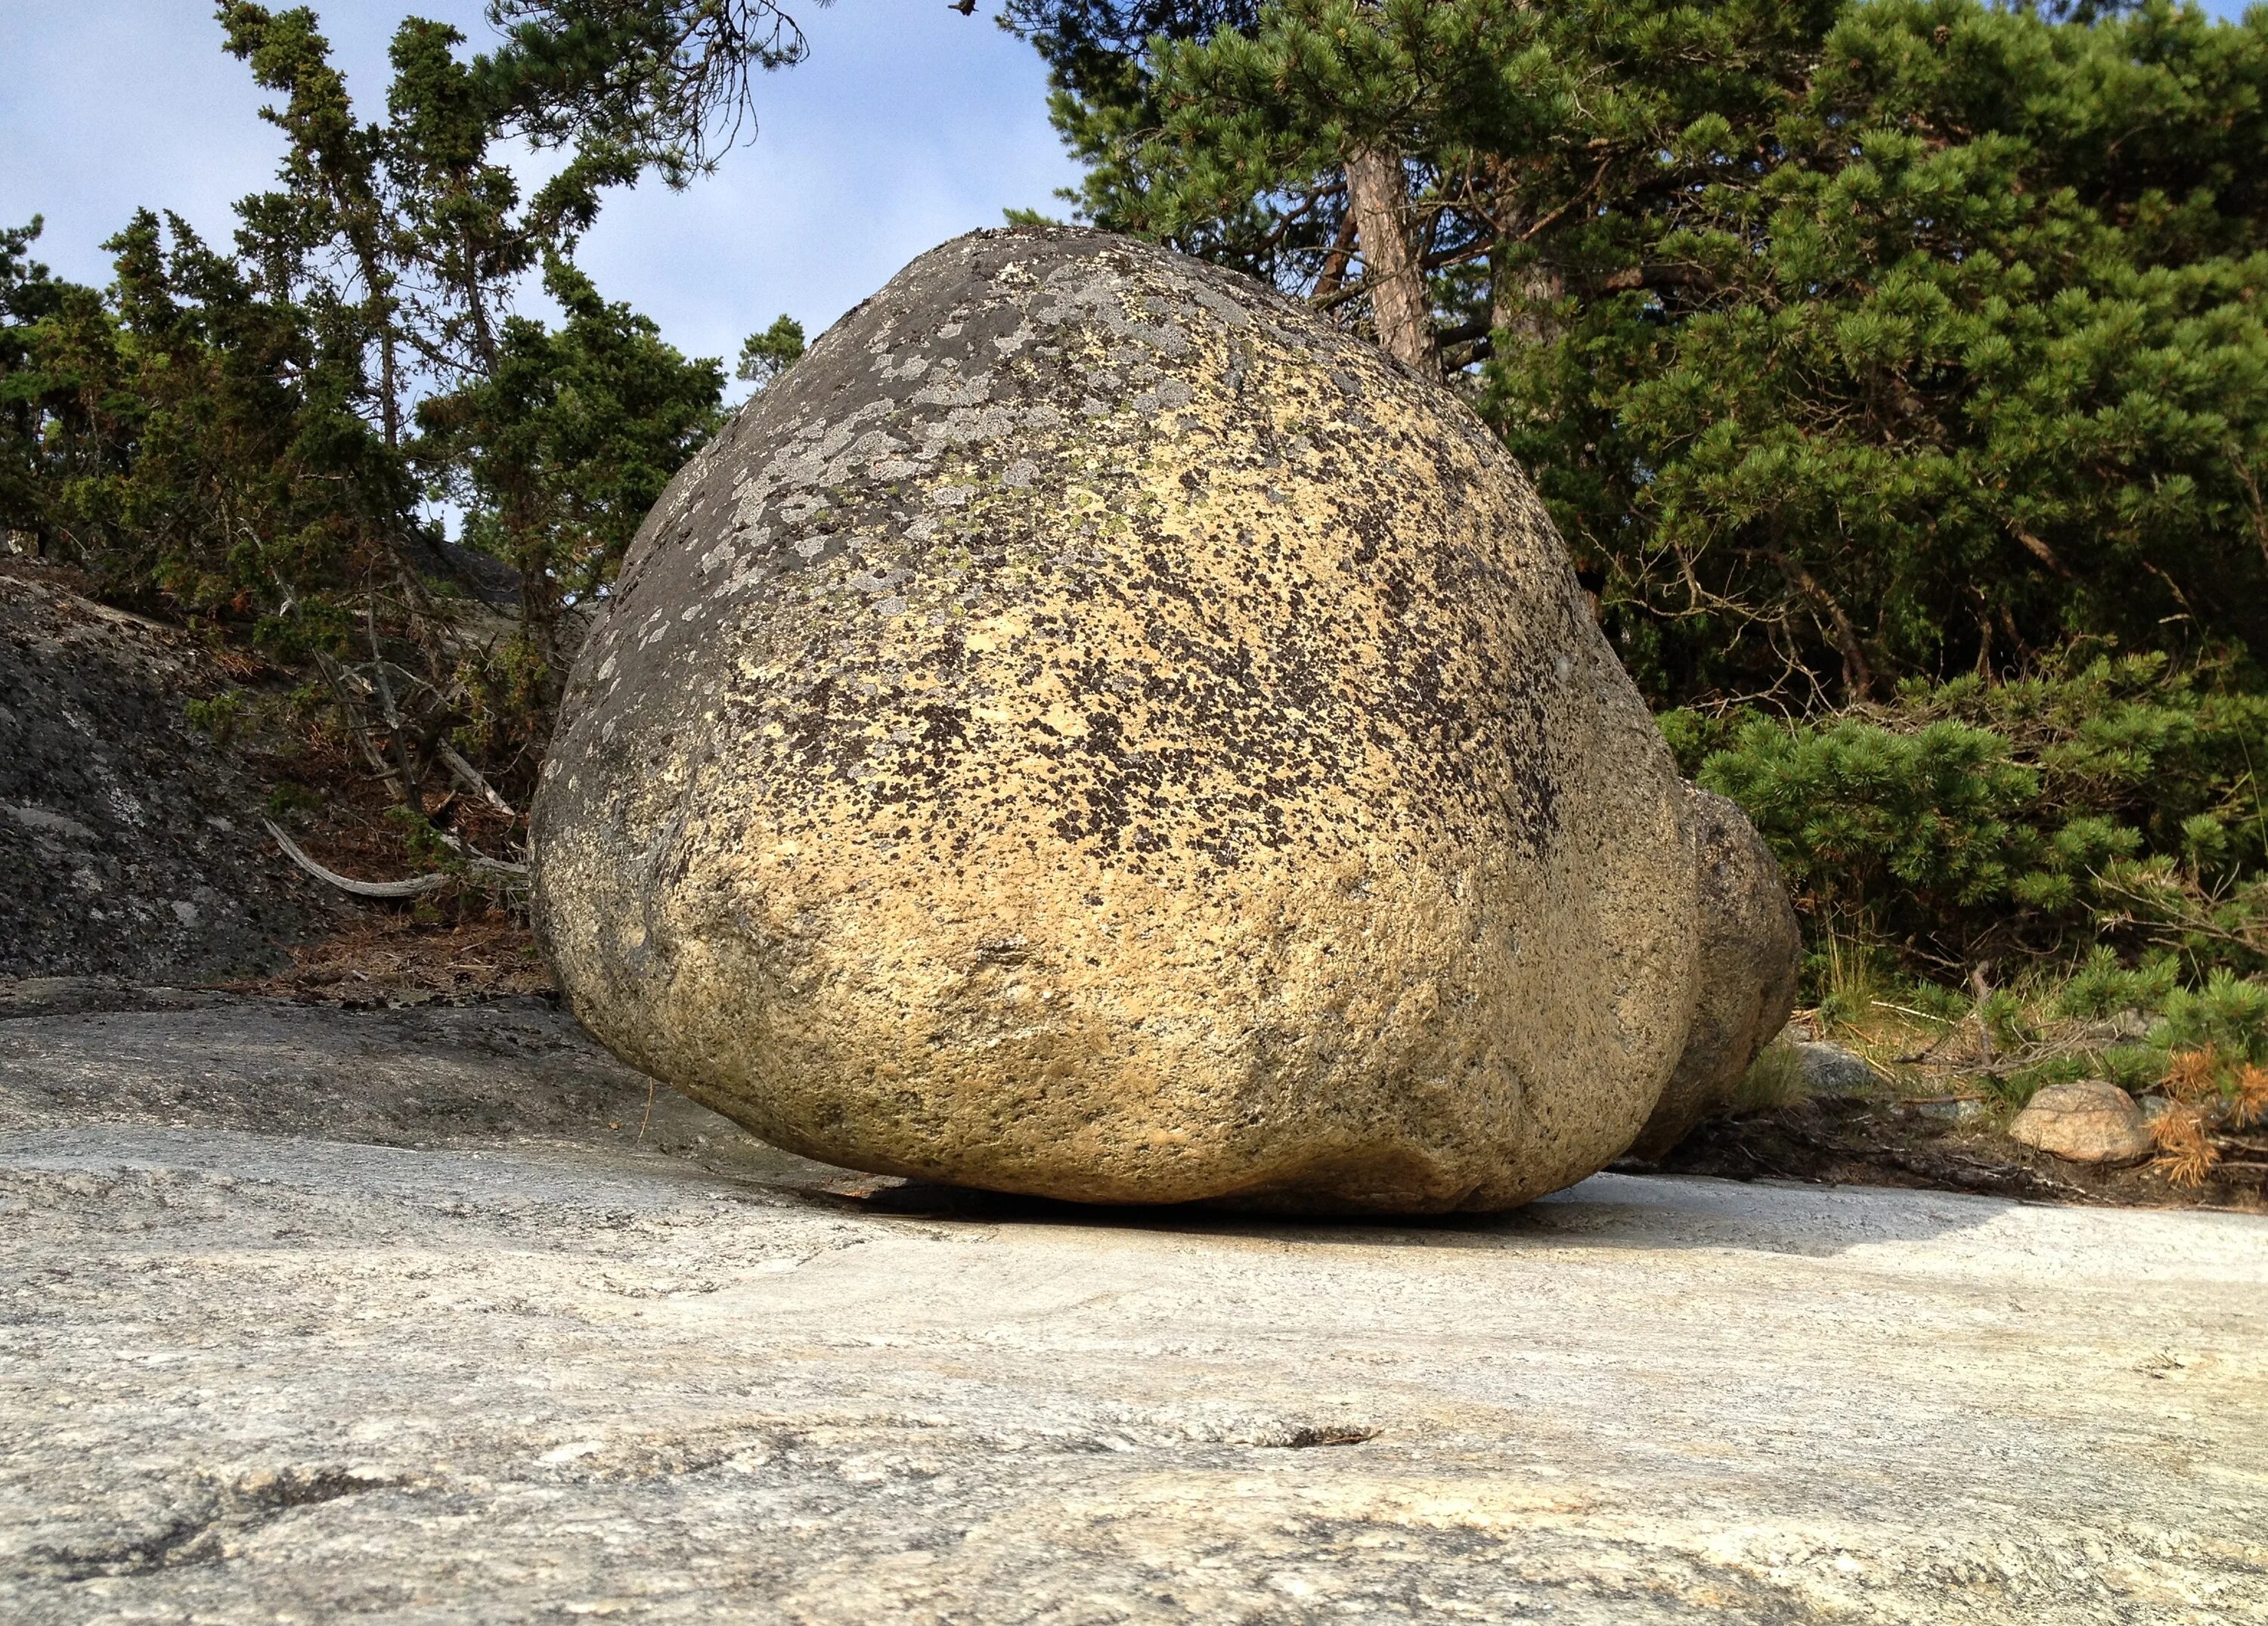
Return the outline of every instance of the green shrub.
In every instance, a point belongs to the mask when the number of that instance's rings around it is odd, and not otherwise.
[[[2241,979],[2224,968],[2213,971],[2200,988],[2174,988],[2164,1003],[2162,1021],[2149,1035],[2167,1052],[2203,1052],[2213,1056],[2225,1068],[2268,1065],[2268,983]]]
[[[209,698],[188,700],[184,706],[185,716],[189,724],[211,738],[217,745],[225,747],[231,743],[249,711],[242,691],[228,688]]]
[[[1898,973],[1941,978],[1989,962],[2065,961],[2092,989],[2111,974],[2088,954],[2098,945],[2173,950],[2191,981],[2217,966],[2244,974],[2268,967],[2268,804],[2256,765],[2268,768],[2268,696],[2229,686],[2226,666],[2176,670],[2162,654],[2080,659],[2025,681],[1991,685],[1973,677],[1904,687],[1895,702],[1802,722],[1745,712],[1667,714],[1662,729],[1689,775],[1742,805],[1780,859],[1818,954],[1831,938],[1887,957]]]

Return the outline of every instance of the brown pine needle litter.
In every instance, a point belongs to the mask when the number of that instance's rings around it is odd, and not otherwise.
[[[2248,1128],[2268,1118],[2268,1069],[2248,1062],[2236,1074],[2237,1091],[2231,1113],[2231,1120],[2235,1128]]]
[[[2191,1188],[2202,1185],[2220,1156],[2206,1137],[2203,1115],[2194,1107],[2176,1100],[2169,1104],[2149,1125],[2149,1131],[2160,1151],[2153,1164],[2171,1184]]]
[[[2220,1093],[2220,1077],[2222,1068],[2221,1059],[2215,1047],[2208,1045],[2201,1048],[2175,1052],[2169,1058],[2163,1085],[2168,1093],[2177,1101],[2192,1104]]]

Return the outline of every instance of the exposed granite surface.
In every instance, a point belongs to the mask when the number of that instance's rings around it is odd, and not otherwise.
[[[227,677],[191,636],[94,602],[32,568],[0,560],[0,976],[116,975],[148,980],[209,980],[251,974],[287,961],[286,944],[316,934],[339,917],[338,903],[282,861],[259,827],[264,794],[242,760],[188,724],[185,704],[227,688]]]
[[[1332,1225],[1174,1210],[1090,1210],[850,1177],[760,1147],[666,1091],[639,1144],[643,1086],[541,1006],[359,1014],[245,1001],[70,1013],[54,989],[0,1027],[0,1614],[20,1626],[365,1621],[492,1626],[588,1618],[840,1626],[1425,1621],[2223,1626],[2268,1620],[2268,1222],[2235,1216],[2055,1208],[1930,1193],[1601,1176],[1511,1216]]]

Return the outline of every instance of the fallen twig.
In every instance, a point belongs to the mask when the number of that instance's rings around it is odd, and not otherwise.
[[[525,883],[528,874],[528,866],[526,863],[494,859],[478,852],[459,837],[446,832],[435,832],[438,838],[461,857],[468,869],[475,873],[509,882]]]
[[[435,754],[461,784],[482,797],[491,806],[509,818],[516,816],[512,806],[466,759],[445,740],[436,741]]]
[[[441,886],[453,878],[447,872],[435,872],[399,880],[378,882],[358,880],[333,872],[311,858],[272,820],[262,820],[265,826],[289,859],[311,876],[352,895],[375,899],[399,900],[420,895]],[[508,881],[525,881],[528,870],[525,864],[492,859],[471,850],[459,841],[449,843],[462,855],[466,866],[475,873]]]
[[[274,821],[263,820],[263,823],[289,860],[313,877],[352,895],[377,899],[397,900],[420,895],[446,883],[450,877],[445,872],[434,872],[400,880],[378,882],[358,880],[333,872],[312,859]]]

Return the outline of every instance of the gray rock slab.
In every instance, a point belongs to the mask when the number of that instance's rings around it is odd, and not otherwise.
[[[254,759],[191,726],[184,705],[236,686],[193,634],[96,603],[13,562],[0,561],[0,975],[107,974],[143,979],[218,979],[288,964],[283,945],[320,934],[347,913],[341,899],[284,863],[260,827],[267,795]]]
[[[1952,1195],[1603,1175],[1506,1217],[1409,1224],[1279,1223],[1207,1212],[1088,1210],[852,1177],[755,1145],[723,1121],[663,1096],[638,1139],[645,1087],[541,1006],[362,1013],[233,1000],[195,1009],[62,1012],[0,1020],[0,1619],[21,1622],[644,1620],[788,1622],[2260,1622],[2268,1604],[2268,1225],[2243,1216],[2028,1206]]]
[[[1795,1045],[1806,1093],[1814,1096],[1840,1096],[1872,1094],[1880,1083],[1867,1059],[1843,1047],[1827,1041],[1799,1041]]]

